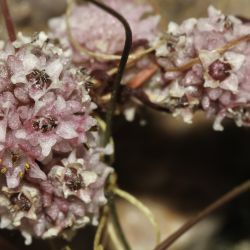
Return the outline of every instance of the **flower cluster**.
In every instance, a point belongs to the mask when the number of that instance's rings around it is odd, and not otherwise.
[[[246,125],[250,125],[250,114],[249,110],[250,92],[249,76],[250,64],[249,58],[250,48],[249,42],[250,24],[244,20],[233,16],[225,16],[221,12],[210,6],[208,10],[208,18],[202,18],[198,19],[192,18],[185,21],[180,25],[170,22],[167,33],[160,35],[156,42],[160,39],[166,39],[165,44],[161,46],[156,50],[157,62],[164,75],[157,74],[145,88],[145,89],[151,100],[166,107],[176,115],[183,115],[185,122],[191,122],[194,111],[198,109],[204,110],[208,116],[216,116],[214,125],[214,129],[219,130],[223,130],[221,123],[225,117],[232,118],[235,120],[238,126]]]
[[[121,54],[125,40],[125,35],[123,26],[119,21],[109,14],[90,3],[74,7],[69,19],[70,29],[75,40],[85,48],[91,51],[107,54]],[[160,17],[151,15],[144,17],[152,11],[152,7],[147,4],[142,5],[135,2],[135,0],[129,0],[125,1],[121,0],[105,0],[104,3],[124,16],[130,25],[133,33],[133,42],[135,46],[138,45],[147,43],[153,40],[158,31],[158,26]],[[53,36],[59,39],[64,48],[70,48],[72,45],[69,40],[67,32],[67,27],[64,15],[63,17],[53,18],[48,22]],[[80,62],[88,62],[92,65],[95,60],[87,55],[81,55],[77,50],[72,52],[73,54],[73,62],[77,63]]]
[[[100,206],[105,203],[104,188],[105,180],[112,169],[101,162],[101,157],[106,151],[98,146],[99,136],[96,130],[97,123],[92,114],[95,107],[88,93],[88,85],[89,77],[85,70],[77,68],[71,64],[69,59],[64,52],[50,41],[45,33],[39,33],[35,38],[23,37],[20,33],[18,39],[12,44],[5,44],[0,51],[0,171],[2,175],[0,179],[0,227],[11,229],[19,228],[30,244],[31,234],[37,237],[46,238],[64,234],[67,230],[81,227],[88,223],[95,224]]]
[[[62,17],[53,18],[49,21],[50,33],[51,37],[59,40],[63,48],[72,55],[72,62],[75,64],[84,63],[90,71],[90,74],[100,81],[102,86],[98,91],[98,95],[96,103],[105,110],[106,96],[109,92],[113,82],[118,60],[120,60],[120,56],[124,46],[125,38],[124,28],[120,22],[112,16],[90,3],[86,3],[82,5],[74,5],[68,19],[69,24],[67,27],[67,15]],[[149,45],[160,31],[159,27],[160,15],[153,15],[153,7],[147,3],[143,4],[136,0],[103,0],[104,3],[118,12],[127,19],[133,34],[133,42],[131,54],[135,56],[130,58],[129,63],[138,55],[150,47]],[[148,56],[142,56],[134,62],[132,67],[125,72],[122,83],[124,85],[129,84],[139,72],[152,63]],[[127,120],[133,120],[136,109],[133,104],[129,102],[130,96],[126,93],[120,98],[119,113],[124,111]],[[76,47],[72,39],[79,45]],[[89,52],[94,53],[94,55],[87,53]],[[69,31],[73,35],[70,37]],[[104,95],[104,100],[100,99]],[[83,47],[85,51],[81,50]]]

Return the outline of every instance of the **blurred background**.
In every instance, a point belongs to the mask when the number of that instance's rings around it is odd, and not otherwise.
[[[115,166],[118,173],[120,187],[133,194],[150,207],[159,222],[162,232],[162,238],[164,238],[180,226],[189,218],[223,194],[250,177],[250,157],[249,153],[250,129],[246,128],[237,128],[234,124],[226,123],[224,132],[214,132],[210,121],[204,118],[202,114],[197,113],[193,125],[188,125],[177,119],[147,110],[141,110],[140,117],[133,123],[126,123],[122,117],[115,118],[114,135],[116,146],[116,159]],[[242,196],[194,228],[170,249],[177,250],[250,250],[250,197],[249,193]],[[163,16],[162,27],[166,27],[169,20],[179,22],[190,17],[198,17],[206,15],[208,5],[212,4],[227,13],[250,17],[250,0],[219,0],[215,1],[203,0],[149,0],[157,12]],[[66,4],[64,0],[9,0],[12,14],[18,30],[28,34],[42,30],[46,30],[47,21],[50,17],[61,15],[65,10]],[[35,240],[33,246],[25,247],[22,238],[18,232],[6,231],[0,231],[0,249],[6,250],[47,249],[60,249],[69,244],[72,250],[91,250],[95,228],[86,228],[79,231],[71,244],[58,239],[54,243]],[[120,217],[125,231],[134,250],[145,250],[153,248],[154,240],[154,235],[150,225],[138,211],[123,201],[119,201],[118,204]],[[4,25],[0,25],[0,37],[4,38],[5,34]],[[140,126],[143,120],[147,120],[146,125]]]

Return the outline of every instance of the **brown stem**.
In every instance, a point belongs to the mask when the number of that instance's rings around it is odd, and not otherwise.
[[[86,0],[93,4],[105,11],[117,19],[123,26],[125,33],[125,41],[122,55],[119,64],[117,73],[115,78],[110,101],[106,115],[106,130],[104,136],[104,141],[103,143],[105,147],[108,144],[111,138],[112,130],[112,121],[116,106],[120,84],[125,71],[130,52],[132,45],[132,32],[130,26],[125,18],[116,11],[107,5],[96,0]],[[116,209],[115,205],[111,200],[110,209],[111,215],[115,224],[114,225],[117,231],[119,237],[123,245],[126,250],[130,250],[131,249],[128,243],[124,234],[118,217],[116,213]]]
[[[8,5],[7,0],[0,0],[0,5],[2,13],[3,14],[6,26],[6,27],[10,41],[13,42],[16,40],[16,34],[12,18],[11,17]]]
[[[239,186],[235,188],[223,196],[215,202],[213,203],[201,212],[196,216],[191,219],[186,223],[182,226],[159,245],[153,250],[164,250],[169,249],[170,246],[174,243],[183,235],[188,231],[194,226],[201,221],[206,217],[222,207],[237,197],[244,193],[248,191],[250,191],[250,179]]]

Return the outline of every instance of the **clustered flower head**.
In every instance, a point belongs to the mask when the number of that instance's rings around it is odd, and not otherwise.
[[[84,226],[88,223],[96,224],[100,207],[106,202],[104,194],[104,184],[111,169],[101,161],[102,154],[108,153],[106,149],[99,147],[100,136],[96,130],[97,122],[93,115],[93,111],[96,105],[92,102],[88,92],[88,85],[89,77],[85,70],[73,66],[65,52],[48,39],[47,35],[43,32],[32,38],[20,35],[13,44],[9,43],[3,44],[0,53],[0,170],[0,228],[19,229],[26,238],[26,244],[31,243],[31,236],[42,238],[53,237]]]
[[[122,24],[112,16],[94,5],[90,3],[88,3],[81,5],[75,5],[69,19],[70,29],[75,40],[85,48],[91,51],[109,54],[121,54],[125,40],[125,33]],[[153,40],[158,31],[158,27],[160,16],[152,15],[145,16],[153,11],[152,7],[148,4],[140,4],[135,1],[137,0],[104,0],[103,3],[115,10],[125,17],[131,27],[133,34],[133,43],[139,45]],[[59,39],[64,48],[71,48],[72,45],[69,40],[67,32],[67,27],[65,19],[65,15],[64,17],[53,18],[48,22],[53,36]],[[87,55],[84,56],[73,48],[73,62],[87,62],[92,63],[95,61]]]
[[[160,39],[166,39],[165,44],[161,46],[156,50],[157,62],[159,66],[164,73],[163,76],[159,74],[154,77],[145,90],[151,100],[168,108],[175,115],[183,115],[185,122],[191,122],[194,111],[200,109],[204,110],[208,116],[215,116],[214,130],[223,130],[221,123],[224,118],[233,118],[236,122],[238,126],[246,125],[250,125],[250,114],[249,110],[250,92],[249,74],[250,68],[250,47],[249,43],[250,23],[233,16],[226,16],[211,6],[208,9],[208,17],[196,19],[192,18],[185,21],[180,25],[172,22],[169,24],[168,31],[157,38],[154,42],[155,44]]]
[[[53,18],[49,20],[50,36],[59,40],[63,49],[72,56],[72,62],[75,64],[84,63],[88,68],[92,76],[99,81],[101,86],[94,94],[98,93],[98,97],[94,96],[99,107],[105,110],[107,97],[114,81],[114,73],[111,73],[117,66],[124,47],[125,37],[125,32],[123,26],[117,19],[90,3],[85,3],[81,5],[73,5],[71,12],[61,17]],[[153,14],[153,7],[149,4],[145,2],[144,4],[137,0],[104,0],[102,2],[122,15],[130,25],[133,35],[131,55],[135,56],[141,53],[150,47],[150,44],[160,32],[159,25],[161,16]],[[152,63],[148,56],[144,56],[134,62],[133,66],[126,70],[121,85],[127,85],[139,72]],[[129,95],[126,93],[119,98],[120,102],[118,106],[117,113],[124,113],[128,120],[133,120],[136,110],[134,104],[129,103]],[[87,54],[92,51],[95,55]]]

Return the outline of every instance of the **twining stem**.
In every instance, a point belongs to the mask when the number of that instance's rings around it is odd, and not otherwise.
[[[119,237],[123,245],[126,250],[131,250],[131,248],[126,238],[124,233],[123,232],[120,222],[116,207],[114,197],[110,197],[109,200],[109,204],[110,212],[112,217],[112,221],[117,234]]]
[[[93,0],[87,0],[90,2],[96,5],[106,11],[110,14],[118,19],[123,25],[125,30],[126,38],[122,55],[119,65],[117,74],[116,75],[112,92],[112,96],[109,104],[107,113],[106,118],[106,122],[107,126],[104,138],[104,144],[106,145],[109,141],[111,136],[112,124],[112,120],[115,109],[116,102],[117,100],[117,96],[121,81],[125,70],[129,55],[132,45],[132,32],[130,27],[128,23],[125,18],[115,11],[107,6],[97,1]]]
[[[65,17],[66,27],[68,38],[73,47],[81,54],[90,56],[98,60],[105,61],[119,61],[121,60],[121,56],[119,55],[104,53],[91,51],[78,42],[74,37],[71,27],[70,23],[70,19],[75,2],[75,0],[68,0],[68,6],[67,8]],[[129,55],[129,61],[127,66],[132,65],[137,61],[143,57],[149,54],[155,50],[157,48],[163,44],[163,41],[160,41],[158,44],[153,47],[151,47],[147,49],[140,50],[134,53]],[[109,76],[111,76],[117,73],[118,69],[118,67],[116,67],[107,72]]]
[[[105,206],[103,209],[101,218],[97,229],[94,241],[94,249],[92,250],[102,250],[103,248],[102,244],[101,243],[102,238],[104,229],[105,229],[107,222],[108,222],[109,208],[108,206]]]
[[[129,56],[130,51],[132,46],[132,32],[130,27],[126,19],[114,10],[110,8],[104,4],[94,0],[87,0],[108,13],[113,16],[119,21],[121,22],[125,30],[125,35],[126,35],[124,47],[120,62],[119,63],[118,71],[115,78],[110,101],[107,112],[106,117],[106,128],[104,136],[104,141],[103,143],[105,147],[109,142],[111,137],[112,125],[112,120],[115,110],[117,100],[118,92],[120,85],[126,66]],[[125,249],[125,250],[129,250],[131,249],[127,241],[122,229],[117,213],[116,209],[115,204],[112,198],[109,200],[110,212],[113,222],[118,235]]]
[[[3,15],[5,21],[6,27],[10,41],[13,42],[16,40],[16,34],[12,18],[10,14],[10,12],[8,6],[7,0],[0,0],[0,5],[1,11]]]
[[[250,191],[250,179],[239,186],[235,188],[226,194],[210,205],[201,212],[196,216],[192,218],[175,232],[154,249],[155,250],[164,250],[169,249],[170,246],[174,243],[183,235],[188,231],[194,226],[201,221],[206,217],[211,214],[242,194]]]

